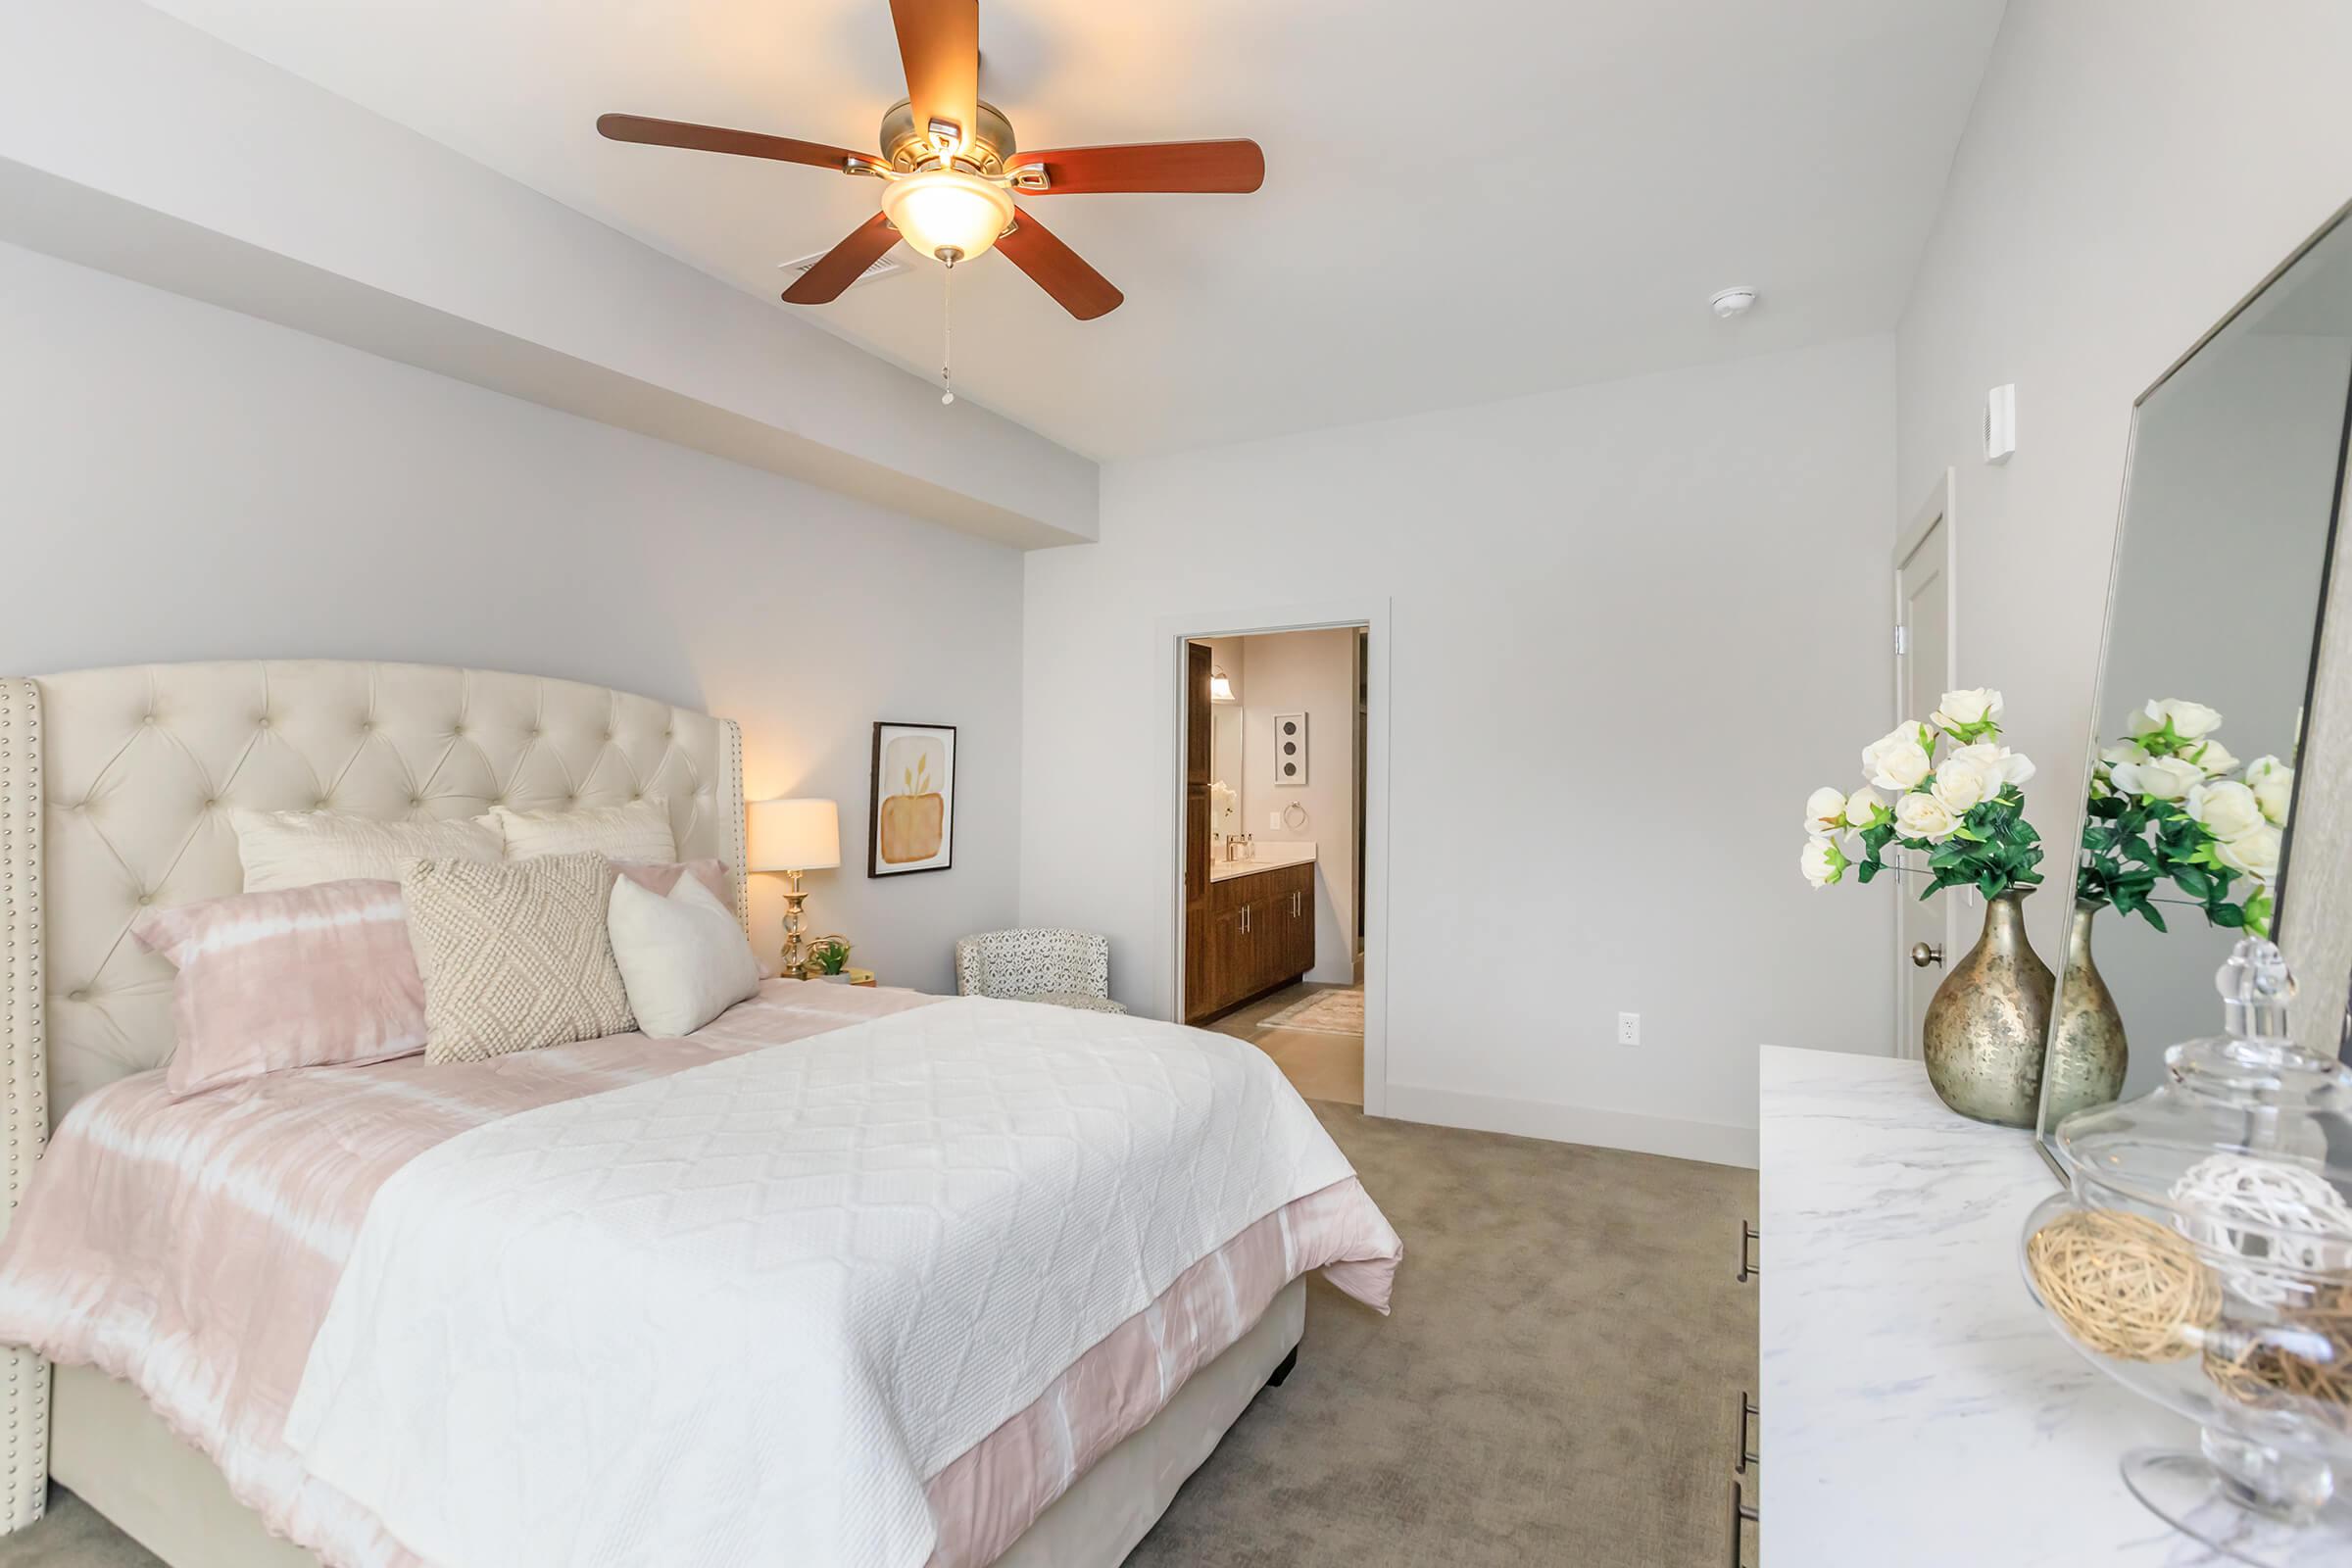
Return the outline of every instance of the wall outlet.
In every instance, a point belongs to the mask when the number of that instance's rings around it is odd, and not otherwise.
[[[1617,1016],[1617,1042],[1624,1046],[1638,1046],[1641,1042],[1641,1014],[1634,1012],[1620,1012]]]

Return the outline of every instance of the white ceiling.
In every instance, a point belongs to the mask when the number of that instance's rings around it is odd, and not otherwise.
[[[1897,319],[2000,16],[2002,0],[983,0],[983,87],[1029,147],[1250,135],[1265,146],[1269,178],[1255,196],[1077,196],[1032,200],[1042,220],[1127,293],[1124,307],[1091,324],[1073,321],[999,255],[955,278],[957,391],[1087,455],[1110,459],[1370,419],[1886,329]],[[160,8],[767,299],[782,289],[775,263],[825,249],[874,211],[877,185],[806,168],[605,142],[592,128],[600,112],[624,111],[871,147],[881,112],[904,91],[886,0],[155,0]],[[940,270],[920,263],[810,313],[829,329],[926,375],[938,368]],[[1713,319],[1706,298],[1731,283],[1757,284],[1765,303],[1736,324]]]

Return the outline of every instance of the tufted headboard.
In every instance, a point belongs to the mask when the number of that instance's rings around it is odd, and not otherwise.
[[[494,804],[534,810],[660,799],[667,808],[682,858],[719,857],[734,872],[738,917],[745,915],[741,740],[735,723],[610,689],[540,677],[411,664],[288,661],[130,666],[0,682],[0,1006],[5,1005],[11,1141],[30,1137],[31,1150],[9,1149],[11,1177],[46,1133],[48,1116],[118,1077],[160,1065],[170,1054],[172,966],[138,947],[126,930],[144,904],[181,904],[241,891],[243,873],[225,808],[329,809],[384,819],[477,816]]]

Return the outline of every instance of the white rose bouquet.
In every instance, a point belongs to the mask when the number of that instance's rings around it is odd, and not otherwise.
[[[1212,781],[1208,790],[1211,828],[1218,836],[1231,836],[1238,826],[1238,794],[1234,789],[1220,781]]]
[[[2215,736],[2225,716],[2209,706],[2179,699],[2152,700],[2132,715],[2130,737],[2100,751],[2090,782],[2078,899],[2140,915],[2161,932],[2167,927],[2151,901],[2157,883],[2168,880],[2202,907],[2211,925],[2268,935],[2295,770],[2272,755],[2241,764]]]
[[[1889,843],[1924,853],[1931,877],[1922,899],[1948,887],[1974,885],[1986,897],[2039,885],[2040,836],[2025,818],[2023,786],[2035,772],[2031,760],[1999,744],[2003,700],[1998,691],[1974,689],[1946,692],[1927,722],[1907,721],[1862,751],[1864,787],[1847,794],[1828,786],[1813,792],[1806,805],[1807,840],[1800,858],[1800,872],[1816,888],[1839,882],[1850,867],[1864,884],[1886,868],[1883,857]]]

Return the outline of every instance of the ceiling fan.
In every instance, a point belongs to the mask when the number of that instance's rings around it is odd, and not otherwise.
[[[900,239],[951,268],[997,248],[1073,316],[1082,320],[1102,317],[1124,301],[1121,292],[1014,201],[1013,197],[1099,193],[1249,193],[1263,184],[1265,159],[1256,143],[1245,139],[1020,151],[1007,117],[978,98],[978,0],[890,0],[909,94],[882,117],[879,156],[773,135],[618,114],[603,115],[597,128],[610,139],[792,162],[883,181],[879,212],[826,254],[781,296],[790,304],[830,303]]]

